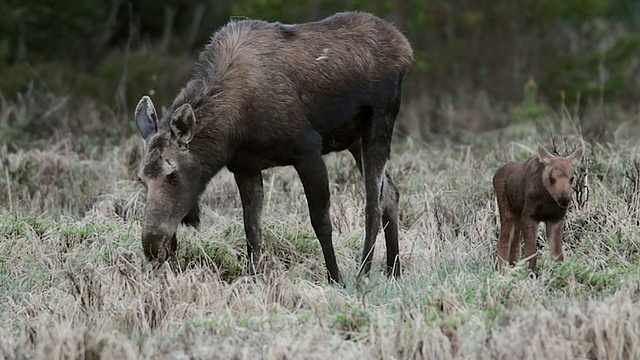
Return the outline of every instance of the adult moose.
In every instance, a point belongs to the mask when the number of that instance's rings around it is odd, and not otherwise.
[[[192,78],[179,93],[167,113],[160,120],[150,98],[143,96],[135,109],[136,124],[147,146],[140,177],[147,189],[147,201],[142,228],[142,243],[146,258],[164,262],[177,248],[176,230],[180,223],[196,226],[199,222],[199,197],[212,177],[225,166],[234,174],[241,198],[248,250],[247,271],[252,275],[262,252],[260,222],[263,200],[262,169],[293,164],[301,180],[307,200],[312,225],[321,245],[330,282],[342,283],[332,243],[328,178],[322,155],[333,151],[350,150],[365,182],[365,242],[359,276],[370,272],[374,242],[382,224],[385,228],[388,275],[399,276],[398,241],[398,190],[385,168],[389,156],[393,127],[401,102],[401,85],[412,61],[412,49],[406,38],[392,25],[370,14],[359,12],[344,12],[317,22],[291,25],[253,20],[233,21],[219,29],[200,55]]]

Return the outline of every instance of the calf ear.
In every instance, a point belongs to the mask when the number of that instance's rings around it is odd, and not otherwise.
[[[180,144],[185,145],[189,144],[193,137],[196,122],[195,115],[191,106],[187,102],[175,110],[171,118],[171,127],[172,137],[176,139]]]
[[[578,159],[580,159],[582,156],[583,150],[582,146],[579,146],[573,153],[569,155],[569,158]]]
[[[548,165],[550,160],[551,160],[552,156],[542,145],[538,145],[538,156],[540,160],[543,164]]]
[[[574,166],[577,162],[582,156],[583,150],[582,146],[579,146],[573,153],[568,156],[569,159],[571,159]]]
[[[135,118],[137,126],[141,134],[145,141],[148,141],[149,137],[157,132],[157,114],[155,108],[151,99],[147,96],[143,96],[139,101],[136,107],[135,112]]]

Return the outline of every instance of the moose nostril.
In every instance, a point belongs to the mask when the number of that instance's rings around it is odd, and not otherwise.
[[[160,241],[156,241],[156,236],[149,234],[143,234],[142,239],[143,250],[146,258],[151,261],[158,257],[158,248],[156,244]]]
[[[142,235],[142,243],[145,256],[149,261],[156,260],[161,264],[169,258],[175,250],[174,245],[176,241],[175,239],[175,235],[169,236],[151,233],[147,233]]]
[[[558,204],[562,207],[567,207],[569,203],[569,200],[565,198],[560,198],[562,199],[558,199]]]

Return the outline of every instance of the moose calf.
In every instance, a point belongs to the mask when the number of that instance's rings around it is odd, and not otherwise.
[[[196,226],[199,222],[199,198],[212,178],[225,166],[234,174],[242,205],[247,244],[247,270],[252,275],[262,252],[260,219],[263,205],[263,187],[262,170],[270,167],[293,165],[301,179],[308,205],[311,223],[321,245],[330,281],[340,283],[341,278],[333,248],[328,175],[321,155],[335,151],[349,150],[365,182],[365,241],[360,273],[365,275],[370,269],[375,238],[384,224],[387,249],[387,270],[390,275],[399,275],[398,248],[398,189],[385,169],[389,155],[394,123],[400,107],[402,82],[412,62],[412,48],[402,33],[388,22],[364,12],[346,12],[315,22],[291,25],[253,20],[232,21],[217,31],[200,55],[192,78],[179,93],[164,116],[159,118],[151,99],[143,95],[135,110],[136,123],[147,147],[139,178],[147,187],[147,200],[142,227],[142,245],[147,258],[164,262],[177,248],[176,230],[181,223]]]
[[[525,162],[509,162],[497,170],[493,178],[493,186],[497,196],[501,227],[497,245],[497,269],[501,269],[504,261],[508,261],[512,265],[516,262],[520,254],[521,233],[524,239],[525,247],[525,258],[529,258],[529,269],[534,270],[537,261],[536,244],[539,222],[545,222],[547,238],[551,248],[551,255],[558,261],[563,261],[562,243],[566,215],[571,199],[574,167],[582,154],[581,146],[567,157],[553,156],[544,147],[539,146],[537,155],[532,156]]]

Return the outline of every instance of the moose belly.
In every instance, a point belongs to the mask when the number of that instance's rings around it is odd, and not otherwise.
[[[234,156],[232,160],[227,164],[227,168],[234,173],[247,173],[259,171],[271,167],[291,165],[293,164],[293,159],[289,156],[278,156],[279,154],[268,152],[262,154],[247,152],[242,152]]]
[[[281,166],[294,165],[302,157],[308,154],[319,150],[321,139],[317,133],[307,132],[295,137],[290,137],[283,140],[265,142],[261,143],[257,141],[247,143],[232,157],[231,161],[227,164],[227,168],[234,173],[253,172],[272,167]]]

